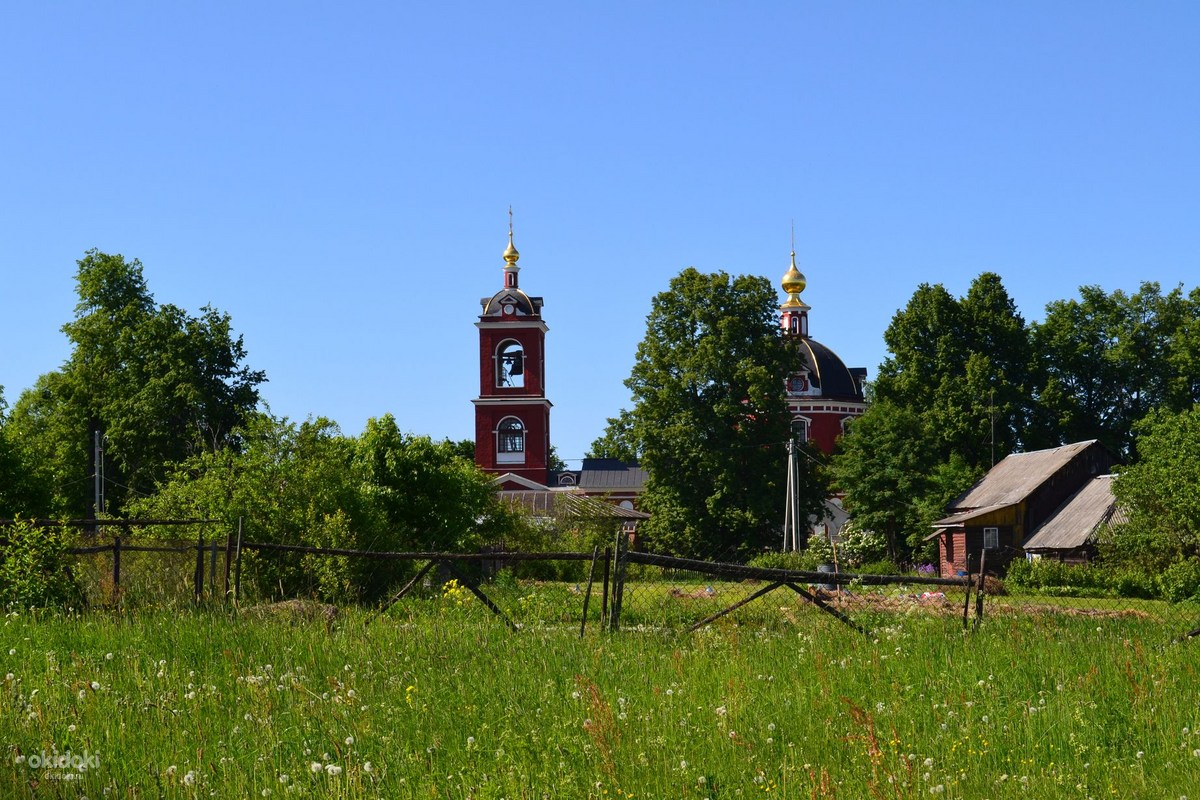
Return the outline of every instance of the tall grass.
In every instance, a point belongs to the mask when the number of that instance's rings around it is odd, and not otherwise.
[[[864,637],[816,613],[768,626],[717,625],[692,635],[638,630],[578,637],[578,627],[531,627],[511,632],[470,599],[450,590],[435,598],[406,603],[368,625],[366,612],[346,612],[333,624],[231,616],[219,611],[9,615],[0,630],[0,797],[338,797],[557,798],[898,797],[1016,798],[1200,796],[1200,703],[1196,643],[1168,644],[1163,629],[1148,621],[1016,616],[993,619],[965,634],[942,619],[911,616]],[[56,752],[97,757],[85,771],[32,768],[31,761]]]

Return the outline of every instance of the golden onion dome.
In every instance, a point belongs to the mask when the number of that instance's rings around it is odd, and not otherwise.
[[[781,283],[783,290],[790,295],[798,294],[804,290],[806,286],[806,278],[797,268],[795,258],[795,251],[791,252],[791,263],[789,268],[782,278]]]
[[[508,246],[504,252],[503,257],[509,266],[515,266],[519,258],[519,252],[515,247],[513,241],[513,235],[510,229]]]

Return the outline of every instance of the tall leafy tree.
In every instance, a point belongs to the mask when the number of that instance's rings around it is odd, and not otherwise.
[[[976,278],[963,298],[957,299],[941,285],[920,284],[905,308],[897,312],[884,335],[889,353],[871,390],[872,404],[864,416],[852,423],[832,466],[836,486],[846,493],[846,507],[859,524],[885,534],[892,558],[920,557],[929,524],[949,501],[998,460],[1018,449],[1043,442],[1045,436],[1028,422],[1034,415],[1030,367],[1032,356],[1028,328],[997,274],[985,272]]]
[[[1180,560],[1200,558],[1200,406],[1194,406],[1185,411],[1175,412],[1164,409],[1155,410],[1136,426],[1138,459],[1131,465],[1121,470],[1112,487],[1116,498],[1128,510],[1128,522],[1117,530],[1111,540],[1102,544],[1102,552],[1118,560],[1135,561],[1141,568],[1160,569]]]
[[[776,322],[777,299],[773,286],[765,278],[702,273],[689,267],[673,279],[667,291],[656,295],[627,385],[633,396],[633,408],[621,414],[592,449],[623,455],[638,454],[650,474],[641,503],[653,516],[641,527],[649,546],[689,555],[733,555],[775,544],[780,537],[786,440],[791,436],[783,386],[792,359]],[[825,493],[807,458],[802,473],[808,485],[802,496],[811,514],[819,513]]]
[[[1081,286],[1079,298],[1049,303],[1044,321],[1032,327],[1040,387],[1039,401],[1048,426],[1065,442],[1096,438],[1124,457],[1136,457],[1134,425],[1156,407],[1179,411],[1200,400],[1200,291],[1185,296],[1180,286],[1164,294],[1159,284],[1146,281],[1132,296],[1119,290],[1107,294],[1099,286]]]
[[[91,250],[78,262],[75,318],[62,327],[74,349],[60,370],[45,375],[17,401],[13,414],[13,428],[33,454],[34,468],[57,487],[52,512],[85,514],[91,494],[90,476],[95,474],[93,439],[98,434],[104,438],[106,493],[115,511],[131,496],[152,491],[174,464],[199,451],[219,449],[233,443],[232,432],[259,403],[258,387],[266,376],[243,365],[246,354],[241,337],[234,334],[229,316],[207,306],[195,317],[175,306],[157,304],[148,289],[140,262]]]
[[[640,454],[639,445],[635,437],[633,416],[626,410],[621,410],[617,417],[608,418],[605,432],[592,443],[585,457],[615,459],[628,463],[638,461]]]
[[[864,414],[852,423],[851,434],[841,439],[841,447],[831,465],[833,480],[845,493],[844,502],[859,527],[884,535],[890,558],[896,562],[915,555],[928,556],[922,551],[929,524],[940,515],[944,506],[978,475],[961,457],[953,455],[945,462],[929,444],[932,438],[926,428],[928,423],[917,410],[886,400],[878,400],[870,405]]]

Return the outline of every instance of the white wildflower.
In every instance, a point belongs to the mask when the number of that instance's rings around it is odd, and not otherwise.
[[[325,766],[325,772],[330,775],[337,776],[343,771],[343,767],[333,764],[329,764]]]

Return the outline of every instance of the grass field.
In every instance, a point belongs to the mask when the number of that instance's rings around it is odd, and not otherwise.
[[[865,637],[789,598],[791,614],[754,614],[751,624],[719,624],[694,634],[635,628],[613,635],[566,625],[508,630],[471,599],[453,591],[432,599],[406,601],[367,626],[368,612],[343,611],[330,630],[321,620],[257,619],[215,611],[8,615],[0,629],[0,797],[703,798],[753,797],[904,798],[1200,798],[1200,642],[1175,643],[1156,621],[1035,615],[996,616],[968,633],[943,616],[896,615]],[[58,764],[69,753],[76,765]]]

